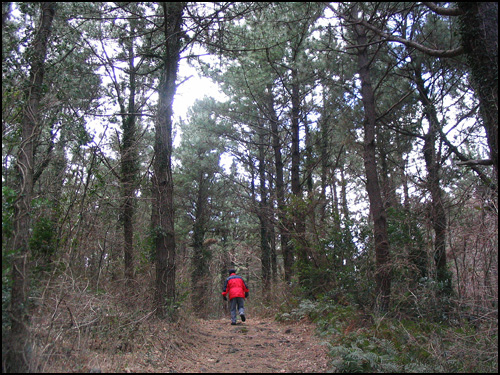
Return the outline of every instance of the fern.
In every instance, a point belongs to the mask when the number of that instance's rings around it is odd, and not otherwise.
[[[444,372],[448,372],[441,366],[430,366],[417,361],[417,362],[410,363],[404,366],[403,371],[403,372],[408,373],[429,373]]]
[[[282,313],[277,316],[277,320],[281,321],[300,320],[305,317],[310,317],[317,316],[319,311],[317,307],[319,305],[309,300],[302,300],[297,308],[292,309],[290,313]]]
[[[380,342],[376,342],[363,338],[358,338],[355,342],[351,343],[350,347],[342,346],[330,346],[330,355],[335,358],[331,363],[334,368],[334,371],[343,373],[354,372],[401,372],[402,368],[396,363],[395,358],[396,351],[391,343],[386,340],[374,340]],[[389,349],[389,354],[383,349]],[[385,354],[380,354],[376,352],[382,352]]]
[[[291,315],[297,319],[298,320],[299,320],[307,316],[311,316],[315,311],[317,307],[317,304],[311,301],[306,299],[307,300],[302,300],[299,305],[298,308],[292,310]]]

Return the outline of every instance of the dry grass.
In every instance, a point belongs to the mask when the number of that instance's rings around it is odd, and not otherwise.
[[[151,275],[137,279],[133,288],[126,288],[122,280],[100,284],[99,291],[91,287],[91,279],[75,278],[68,270],[46,282],[39,291],[32,317],[32,327],[35,340],[33,370],[40,372],[160,372],[192,371],[201,372],[212,370],[235,372],[233,362],[227,355],[241,359],[251,356],[240,369],[257,369],[268,372],[274,368],[310,370],[319,366],[319,359],[311,361],[311,347],[321,359],[321,369],[326,370],[327,354],[313,334],[314,327],[304,322],[289,326],[275,322],[273,318],[275,309],[261,305],[262,298],[256,292],[254,298],[247,306],[248,319],[244,326],[231,326],[228,316],[206,321],[193,318],[189,307],[180,309],[178,322],[170,323],[156,318],[150,301],[152,280]]]
[[[34,302],[36,306],[32,316],[32,328],[35,341],[33,370],[44,372],[87,372],[93,369],[99,369],[104,372],[128,372],[130,363],[139,364],[144,368],[140,371],[169,371],[168,359],[174,355],[189,328],[181,316],[180,323],[168,324],[155,318],[150,299],[151,294],[149,278],[138,279],[131,288],[124,286],[123,280],[102,284],[97,291],[91,287],[91,279],[75,278],[68,270],[47,282]]]

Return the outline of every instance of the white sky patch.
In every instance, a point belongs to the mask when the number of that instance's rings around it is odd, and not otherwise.
[[[226,99],[224,94],[220,90],[218,85],[214,83],[211,79],[200,75],[196,68],[189,65],[186,59],[181,59],[179,63],[179,70],[178,75],[179,79],[178,83],[182,82],[177,88],[173,103],[174,121],[177,126],[180,121],[177,120],[179,119],[187,120],[187,113],[189,108],[194,104],[196,100],[206,97],[213,97],[217,100],[222,101]],[[176,138],[173,143],[177,145],[180,140],[179,138],[180,134],[176,134]]]

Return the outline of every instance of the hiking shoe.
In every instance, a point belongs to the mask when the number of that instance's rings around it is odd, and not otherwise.
[[[236,322],[231,322],[231,325],[236,325]]]
[[[245,322],[246,318],[244,314],[242,314],[240,315],[242,322]]]

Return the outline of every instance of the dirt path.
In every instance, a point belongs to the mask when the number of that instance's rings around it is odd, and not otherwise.
[[[229,318],[217,320],[198,320],[193,326],[191,335],[184,339],[191,345],[186,345],[178,351],[175,359],[170,363],[171,369],[180,372],[321,372],[327,371],[327,350],[318,337],[314,336],[314,327],[310,324],[303,322],[288,324],[283,324],[268,318],[247,319],[245,323],[239,321],[236,326],[230,325]]]
[[[39,372],[63,372],[164,373],[181,372],[204,373],[251,373],[324,372],[328,370],[328,349],[321,339],[314,334],[315,328],[313,324],[305,321],[289,323],[281,323],[269,318],[247,316],[246,322],[242,323],[239,319],[237,325],[231,325],[229,317],[215,320],[207,320],[190,318],[185,323],[181,321],[169,324],[153,319],[142,324],[138,322],[135,327],[128,326],[130,331],[116,329],[110,333],[102,327],[92,335],[73,336],[60,340],[57,347],[50,356],[51,360],[44,363]]]

